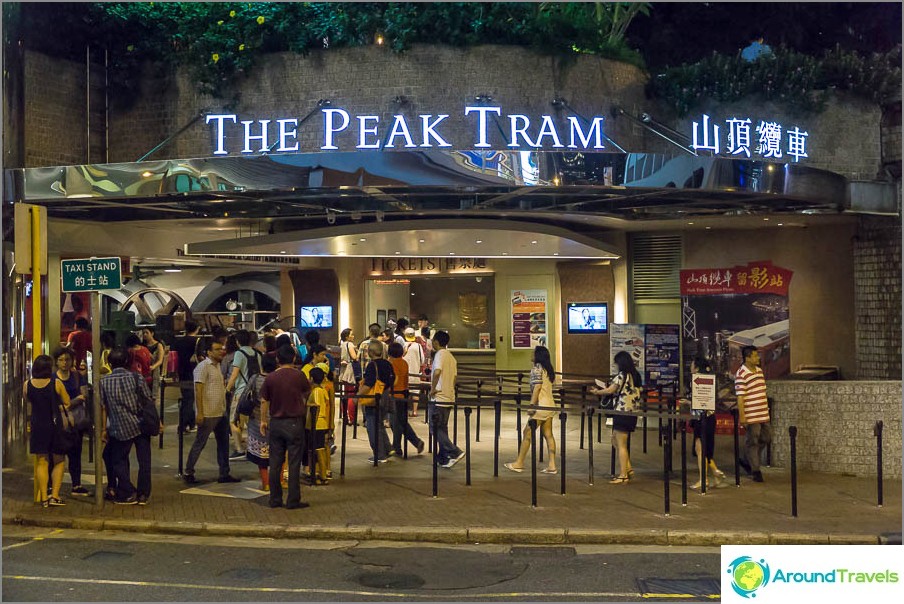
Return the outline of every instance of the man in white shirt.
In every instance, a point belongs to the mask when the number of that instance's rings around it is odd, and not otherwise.
[[[447,348],[450,338],[446,331],[437,331],[433,338],[434,356],[431,374],[430,402],[428,406],[428,414],[431,430],[435,429],[434,435],[439,446],[438,463],[444,467],[451,468],[464,457],[465,453],[450,440],[448,433],[448,421],[452,406],[455,401],[455,384],[457,377],[457,361]]]
[[[405,343],[403,348],[404,352],[404,359],[407,363],[409,368],[409,388],[410,396],[413,400],[412,405],[412,409],[408,416],[412,417],[416,417],[421,389],[421,369],[424,365],[426,361],[421,345],[416,340],[415,330],[409,326],[404,332]]]

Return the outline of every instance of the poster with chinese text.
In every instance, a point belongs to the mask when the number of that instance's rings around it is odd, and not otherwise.
[[[511,290],[512,312],[512,349],[532,349],[537,345],[547,346],[547,290],[532,289],[528,290]]]

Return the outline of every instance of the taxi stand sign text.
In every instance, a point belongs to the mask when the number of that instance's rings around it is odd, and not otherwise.
[[[62,292],[80,292],[119,289],[122,287],[121,276],[121,261],[119,257],[112,257],[108,258],[95,258],[68,260],[61,260]]]

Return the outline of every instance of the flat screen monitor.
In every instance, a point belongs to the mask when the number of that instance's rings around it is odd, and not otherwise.
[[[567,304],[567,322],[569,334],[603,334],[608,333],[608,303],[604,302],[588,302],[586,303],[574,302]]]
[[[332,313],[333,311],[332,306],[302,306],[299,311],[300,323],[300,327],[325,328],[330,328],[333,326]]]

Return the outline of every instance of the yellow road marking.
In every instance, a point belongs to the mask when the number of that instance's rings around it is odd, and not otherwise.
[[[366,591],[317,588],[247,587],[239,586],[225,586],[159,582],[50,577],[44,576],[2,575],[3,580],[13,580],[45,582],[91,584],[121,586],[191,589],[217,591],[304,594],[324,594],[408,598],[417,595],[408,592]],[[480,599],[505,598],[574,597],[601,599],[616,597],[635,598],[640,595],[636,592],[509,592],[503,593],[458,594],[443,594],[443,599]],[[434,597],[425,593],[423,597]]]
[[[23,542],[9,545],[1,548],[3,552],[11,549],[29,545],[36,542],[44,540],[46,537],[62,533],[64,529],[56,529],[45,535],[41,536],[37,536],[28,541]]]

